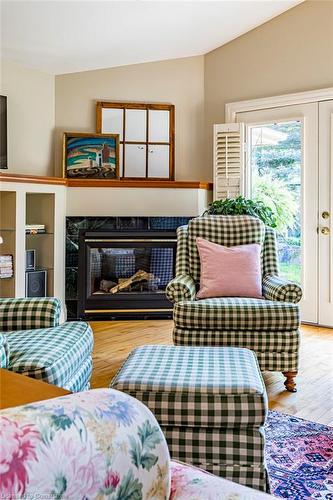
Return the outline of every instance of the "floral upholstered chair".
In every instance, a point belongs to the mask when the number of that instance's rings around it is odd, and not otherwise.
[[[169,453],[164,436],[154,416],[147,407],[127,394],[111,389],[98,389],[0,411],[0,498],[52,498],[72,500],[168,500],[208,500],[245,499],[250,500],[272,498],[265,494],[209,474],[194,467],[170,461]]]
[[[264,225],[259,219],[248,216],[205,216],[192,219],[187,226],[179,227],[177,231],[177,244],[176,276],[167,286],[167,296],[174,305],[174,323],[173,340],[176,345],[193,346],[229,346],[246,348],[255,351],[262,371],[282,371],[286,378],[285,387],[294,393],[296,385],[294,379],[298,370],[300,316],[298,303],[303,295],[301,289],[297,284],[284,280],[279,274],[276,239],[274,230]],[[200,280],[200,260],[196,242],[198,237],[226,246],[232,246],[255,243],[261,244],[262,292],[263,298],[231,297],[219,297],[200,300],[196,300],[196,294]]]
[[[79,321],[60,324],[61,308],[61,302],[55,298],[9,298],[0,300],[0,367],[38,379],[74,392],[89,389],[92,370],[92,359],[93,337],[92,331],[88,323]]]

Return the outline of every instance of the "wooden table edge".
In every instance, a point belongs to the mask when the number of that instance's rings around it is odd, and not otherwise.
[[[72,392],[22,374],[16,373],[0,367],[0,409],[10,408],[66,395],[70,394]]]

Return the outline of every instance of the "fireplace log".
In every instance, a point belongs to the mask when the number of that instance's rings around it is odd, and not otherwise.
[[[147,281],[153,278],[155,276],[151,273],[147,273],[147,272],[143,270],[138,270],[134,275],[129,278],[124,280],[120,283],[109,290],[109,293],[114,294],[128,287],[132,284],[143,280]]]
[[[111,288],[117,285],[117,283],[113,281],[107,280],[101,280],[99,289],[104,292],[109,292],[110,288]]]

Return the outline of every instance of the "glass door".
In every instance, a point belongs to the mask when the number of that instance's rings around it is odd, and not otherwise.
[[[318,234],[317,230],[318,220],[318,103],[312,103],[304,105],[289,106],[237,114],[237,121],[246,123],[247,163],[245,175],[245,195],[262,201],[273,208],[278,215],[277,235],[280,267],[280,274],[286,278],[301,284],[303,291],[303,297],[301,305],[302,321],[314,323],[318,323]]]
[[[278,215],[276,232],[277,236],[280,274],[287,279],[300,284],[302,280],[301,271],[301,229],[302,194],[301,190],[302,176],[301,168],[302,162],[302,124],[300,120],[282,122],[268,123],[260,125],[248,126],[249,160],[248,192],[256,199],[271,207]]]

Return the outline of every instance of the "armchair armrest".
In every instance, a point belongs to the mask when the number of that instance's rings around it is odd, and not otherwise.
[[[266,299],[276,301],[288,302],[297,303],[301,300],[302,296],[302,289],[297,284],[275,275],[268,275],[263,278],[263,294]]]
[[[9,347],[7,339],[5,335],[0,333],[0,368],[7,368],[9,359]]]
[[[0,331],[12,331],[33,329],[54,327],[59,325],[61,310],[61,302],[55,298],[11,298],[7,299],[0,299]]]
[[[0,423],[3,434],[9,442],[3,447],[2,460],[4,464],[3,480],[0,486],[0,498],[45,498],[90,499],[101,498],[126,499],[168,498],[170,490],[170,456],[165,438],[155,418],[149,409],[139,401],[124,393],[110,389],[97,389],[3,410],[0,413]]]
[[[196,287],[195,283],[193,279],[190,275],[179,275],[174,278],[166,287],[166,293],[167,297],[171,302],[176,303],[183,300],[194,300],[196,293]]]

